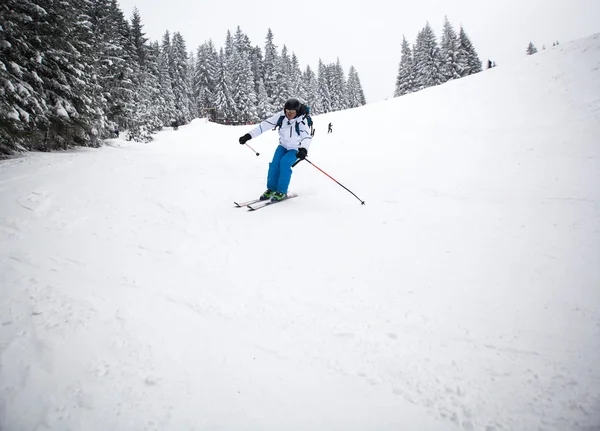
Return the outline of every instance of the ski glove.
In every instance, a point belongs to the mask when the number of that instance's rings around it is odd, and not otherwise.
[[[239,138],[239,143],[242,145],[246,144],[247,141],[251,139],[252,139],[251,135],[247,133],[248,134],[246,134]]]
[[[303,160],[306,158],[307,154],[307,149],[302,147],[300,147],[297,152],[296,157],[301,160]]]

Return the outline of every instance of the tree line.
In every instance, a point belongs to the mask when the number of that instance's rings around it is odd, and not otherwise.
[[[411,47],[404,36],[401,45],[401,60],[399,65],[395,88],[394,97],[400,96],[441,84],[445,82],[481,72],[482,64],[475,49],[462,25],[458,34],[446,16],[442,32],[441,41],[439,45],[435,34],[428,21],[425,26],[417,35],[415,44]]]
[[[0,155],[22,150],[50,150],[74,145],[97,146],[117,128],[126,129],[128,140],[149,141],[153,133],[173,123],[184,124],[199,116],[211,116],[214,120],[226,123],[254,122],[281,108],[286,98],[294,95],[310,105],[315,114],[365,105],[366,101],[357,71],[351,66],[347,78],[340,62],[325,64],[320,60],[316,72],[308,66],[302,70],[297,56],[284,45],[280,51],[269,28],[263,49],[253,45],[239,27],[233,35],[228,30],[224,48],[217,50],[211,40],[189,53],[184,38],[179,32],[165,32],[161,41],[150,41],[145,35],[139,10],[135,9],[130,20],[126,19],[116,0],[5,0],[0,7]]]

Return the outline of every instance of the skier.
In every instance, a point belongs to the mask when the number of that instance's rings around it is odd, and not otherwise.
[[[328,133],[332,133],[332,123],[330,122],[328,126]]]
[[[298,159],[303,160],[307,155],[310,144],[312,140],[311,132],[305,105],[301,104],[298,99],[292,98],[286,101],[283,110],[266,119],[248,133],[239,138],[239,143],[243,145],[249,140],[257,137],[266,131],[279,127],[279,143],[269,167],[267,179],[267,189],[260,197],[260,201],[269,199],[273,202],[281,201],[287,197],[287,193],[292,173],[292,164]]]

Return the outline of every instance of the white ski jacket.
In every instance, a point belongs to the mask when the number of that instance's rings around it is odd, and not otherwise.
[[[290,120],[285,117],[279,130],[279,144],[288,150],[296,150],[301,147],[308,149],[312,140],[311,131],[307,121],[303,115]],[[256,128],[252,129],[249,133],[254,139],[266,131],[274,129],[280,117],[285,115],[283,110],[270,117],[260,123]],[[298,129],[300,133],[299,135],[296,130],[296,123],[298,123]]]

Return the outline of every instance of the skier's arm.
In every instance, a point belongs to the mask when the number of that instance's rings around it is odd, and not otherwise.
[[[249,132],[252,138],[256,138],[264,132],[273,129],[277,124],[277,122],[281,115],[284,115],[282,110],[272,116],[263,121],[256,127]]]

